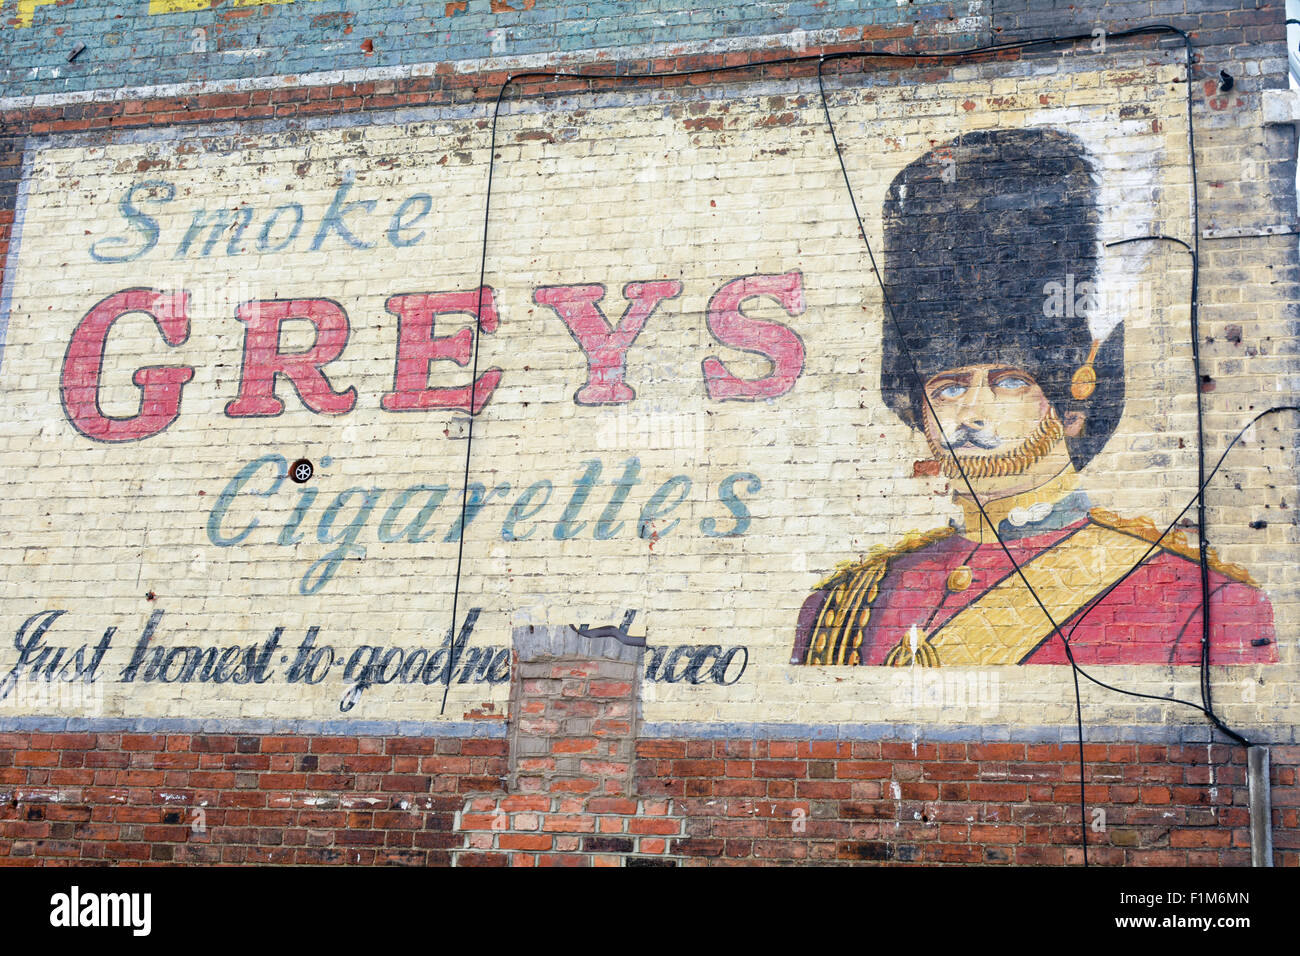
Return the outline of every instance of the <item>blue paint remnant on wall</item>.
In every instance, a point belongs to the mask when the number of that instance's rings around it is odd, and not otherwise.
[[[149,14],[150,0],[79,0],[74,4],[41,4],[31,12],[31,25],[21,27],[12,2],[0,9],[0,45],[5,53],[0,70],[0,96],[10,97],[358,69],[512,56],[555,56],[582,50],[735,40],[827,30],[877,29],[914,25],[928,31],[937,17],[955,22],[952,3],[899,3],[895,0],[857,0],[847,3],[732,1],[702,9],[689,0],[657,0],[633,4],[613,0],[573,3],[544,0],[406,0],[397,19],[391,3],[380,0],[313,0],[236,6],[232,0],[214,0],[206,10]],[[70,64],[66,55],[80,41],[87,48]]]

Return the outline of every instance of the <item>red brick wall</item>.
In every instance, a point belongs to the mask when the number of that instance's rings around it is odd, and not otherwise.
[[[641,740],[633,798],[607,797],[580,807],[551,807],[551,796],[506,797],[511,830],[532,834],[517,847],[532,859],[476,850],[466,839],[492,830],[491,812],[456,829],[456,817],[470,801],[505,797],[506,739],[90,734],[0,734],[0,862],[21,865],[85,861],[447,865],[461,849],[457,865],[672,860],[682,865],[734,863],[968,863],[1079,864],[1077,748],[1068,745],[933,743],[751,740]],[[1244,750],[1223,745],[1096,744],[1085,747],[1088,811],[1105,810],[1105,831],[1089,831],[1090,861],[1102,865],[1250,865]],[[1275,864],[1300,865],[1300,747],[1279,747],[1272,750]],[[547,807],[522,806],[519,800],[541,800]]]
[[[79,734],[0,734],[0,860],[7,864],[110,861],[117,863],[448,864],[463,838],[452,831],[454,818],[470,793],[501,788],[506,769],[506,740],[473,738]]]
[[[504,737],[483,738],[85,733],[0,733],[0,861],[9,865],[76,862],[161,863],[452,864],[526,862],[488,849],[527,852],[531,862],[621,862],[657,857],[685,864],[739,862],[946,862],[1071,864],[1081,862],[1077,749],[1068,745],[681,739],[640,739],[632,794],[572,808],[548,801],[542,809],[507,794],[508,744]],[[1086,746],[1087,806],[1105,811],[1104,830],[1088,833],[1092,862],[1111,865],[1248,865],[1245,752],[1233,747],[1111,743]],[[320,114],[493,99],[506,74],[454,74],[449,66],[434,76],[395,81],[15,110],[0,113],[0,262],[8,250],[23,136]],[[1300,866],[1300,746],[1272,750],[1275,863]],[[462,815],[475,801],[510,812],[509,828],[539,835],[514,847],[475,848],[473,834],[494,831]],[[764,59],[763,51],[608,65],[610,72],[689,69]],[[816,66],[764,68],[753,75],[812,76]],[[946,46],[946,37],[908,37],[909,49]],[[1213,76],[1215,58],[1207,53],[1199,80]],[[547,834],[547,812],[569,817]]]
[[[745,740],[641,740],[638,779],[644,793],[670,796],[686,821],[686,837],[677,851],[686,859],[708,862],[871,862],[1081,864],[1078,746],[1013,743],[944,743]],[[1096,809],[1104,811],[1104,831],[1088,831],[1089,859],[1093,865],[1250,866],[1245,750],[1237,747],[1116,743],[1085,745],[1086,800],[1092,825]],[[1296,787],[1300,747],[1272,749],[1275,863],[1288,866],[1300,863],[1300,791]],[[803,833],[795,830],[802,810]]]

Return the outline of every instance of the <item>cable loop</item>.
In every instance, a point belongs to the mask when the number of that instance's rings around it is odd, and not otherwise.
[[[1079,755],[1081,830],[1084,866],[1089,864],[1084,790],[1085,776],[1079,675],[1103,688],[1133,697],[1182,704],[1201,712],[1224,734],[1247,748],[1253,744],[1225,725],[1213,711],[1209,678],[1210,613],[1206,522],[1204,492],[1226,457],[1248,428],[1266,415],[1285,410],[1300,411],[1300,406],[1277,406],[1259,413],[1234,437],[1209,475],[1205,475],[1203,416],[1200,374],[1198,317],[1199,295],[1199,218],[1192,83],[1195,54],[1187,32],[1167,24],[1150,24],[1109,34],[1110,41],[1142,36],[1173,35],[1180,37],[1184,48],[1187,86],[1186,100],[1191,198],[1192,244],[1162,234],[1106,243],[1110,246],[1147,239],[1164,239],[1176,242],[1193,256],[1190,307],[1194,372],[1196,376],[1198,488],[1196,494],[1147,552],[1129,571],[1105,590],[1075,622],[1070,633],[1122,581],[1140,567],[1193,504],[1197,505],[1202,589],[1202,640],[1201,677],[1202,705],[1175,698],[1123,690],[1100,681],[1081,668],[1074,659],[1069,640],[1028,581],[993,524],[993,534],[1052,626],[1054,635],[1062,640],[1074,679]],[[997,52],[1091,42],[1095,37],[1090,33],[1026,39],[952,51],[925,52],[857,51],[821,52],[817,57],[817,81],[824,115],[859,229],[881,291],[889,320],[897,323],[889,293],[874,257],[837,137],[824,86],[824,65],[828,60],[855,57],[867,59],[956,60]],[[653,79],[756,70],[775,65],[807,62],[812,57],[802,54],[738,64],[669,71],[619,74],[545,73],[522,73],[558,83],[562,77],[588,81]],[[478,377],[479,335],[473,337],[473,368],[462,499],[461,535],[457,558],[453,596],[450,656],[456,659],[456,618],[462,570],[471,458],[474,433],[474,385]],[[504,94],[517,75],[509,73],[497,96],[493,110],[480,270],[478,317],[481,323],[498,121]],[[986,522],[988,517],[964,467],[958,461],[957,470]],[[905,338],[900,336],[914,375],[920,382],[920,374]],[[445,711],[452,673],[448,667],[440,714]],[[921,391],[927,406],[930,399]]]

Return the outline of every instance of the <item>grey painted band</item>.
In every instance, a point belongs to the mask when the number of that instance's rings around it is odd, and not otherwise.
[[[179,734],[505,738],[508,726],[504,720],[462,721],[264,720],[213,718],[84,718],[21,716],[0,719],[0,733],[175,733]],[[931,725],[878,723],[854,724],[650,722],[642,724],[639,738],[855,741],[952,742],[1007,742],[1073,744],[1078,740],[1074,725]],[[1200,744],[1229,742],[1207,724],[1171,725],[1085,726],[1085,742]],[[1253,741],[1284,745],[1297,742],[1296,728],[1276,727],[1268,728],[1236,728]]]

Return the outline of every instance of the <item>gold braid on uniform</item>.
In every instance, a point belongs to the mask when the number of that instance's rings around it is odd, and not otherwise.
[[[812,630],[804,663],[810,665],[860,664],[860,650],[872,603],[877,596],[880,582],[885,576],[891,559],[917,550],[954,533],[953,528],[943,528],[921,533],[908,533],[898,545],[873,548],[861,562],[842,562],[833,574],[819,584],[816,590],[829,590]]]
[[[913,650],[911,643],[911,634],[906,637],[893,646],[893,650],[885,655],[885,667],[909,667],[915,664],[924,667],[939,667],[939,653],[930,642],[930,635],[919,635],[917,641],[917,649]]]
[[[927,418],[924,433],[946,477],[953,479],[959,478],[963,471],[971,479],[1020,475],[1048,454],[1064,437],[1064,427],[1054,408],[1049,408],[1048,413],[1025,439],[1010,451],[989,455],[955,455],[948,451]]]
[[[899,667],[915,665],[930,667],[940,666],[941,662],[937,651],[930,642],[929,635],[918,635],[915,650],[912,646],[911,633],[898,643],[887,655],[884,661],[885,666]]]
[[[1156,544],[1163,549],[1193,561],[1199,563],[1199,553],[1197,548],[1188,542],[1185,533],[1178,531],[1171,531],[1163,536],[1152,520],[1146,517],[1124,518],[1102,508],[1092,508],[1089,513],[1092,520],[1102,526]],[[1207,563],[1211,569],[1232,579],[1259,588],[1258,584],[1243,566],[1222,562],[1212,548],[1206,547]]]

